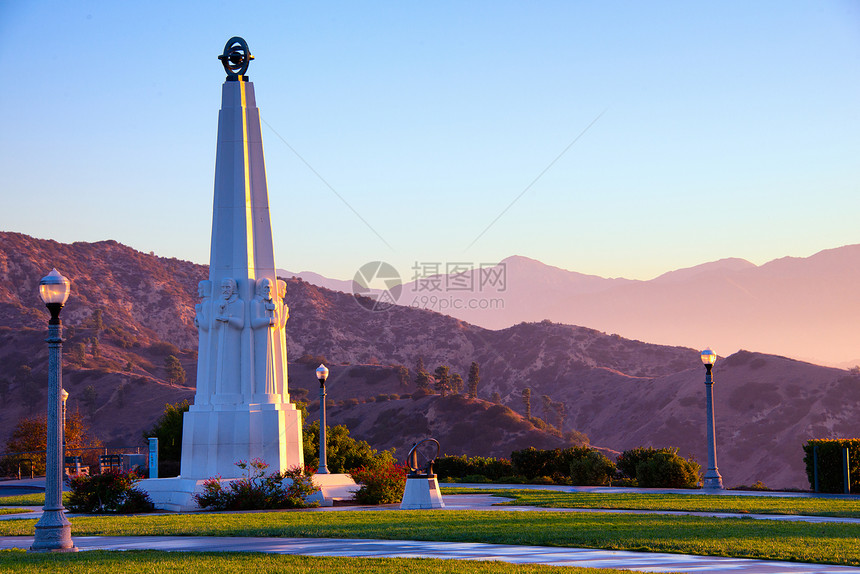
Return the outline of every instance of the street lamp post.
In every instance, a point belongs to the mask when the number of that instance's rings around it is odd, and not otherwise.
[[[330,474],[327,467],[326,450],[326,413],[325,408],[326,392],[325,383],[330,371],[322,364],[316,369],[316,373],[320,386],[319,396],[320,408],[320,421],[319,444],[319,466],[317,472],[319,474]]]
[[[54,268],[49,274],[41,279],[39,286],[40,296],[51,314],[48,326],[48,336],[47,340],[49,351],[48,377],[49,387],[47,414],[46,467],[46,481],[45,502],[42,516],[35,525],[35,538],[29,552],[74,552],[78,550],[72,541],[70,524],[65,516],[62,501],[62,448],[63,430],[61,426],[62,397],[60,391],[62,387],[62,324],[58,316],[70,294],[70,282]]]
[[[704,488],[709,489],[723,489],[722,478],[718,470],[716,456],[715,427],[715,423],[713,403],[713,385],[712,368],[718,356],[710,349],[705,349],[701,354],[701,359],[706,369],[706,376],[705,380],[706,390],[706,406],[708,453],[708,467],[704,477]]]

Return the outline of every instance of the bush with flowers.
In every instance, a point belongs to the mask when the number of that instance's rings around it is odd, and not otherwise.
[[[366,466],[350,472],[351,477],[361,486],[355,493],[354,500],[361,504],[387,504],[400,502],[404,492],[406,481],[407,466],[391,461],[385,461],[378,464]]]
[[[103,473],[91,475],[80,474],[72,476],[69,481],[71,492],[67,506],[71,512],[92,514],[113,513],[125,514],[132,513],[151,512],[154,508],[153,504],[147,493],[136,488],[136,483],[142,478],[133,471],[124,472],[115,470],[110,470]]]
[[[285,471],[264,475],[269,465],[259,458],[248,461],[240,461],[234,464],[244,471],[245,477],[225,482],[220,476],[208,479],[203,484],[203,492],[193,496],[199,507],[214,510],[249,510],[287,508],[303,508],[317,506],[315,502],[308,502],[307,497],[319,489],[314,485],[310,476],[304,474],[302,467],[296,466]]]

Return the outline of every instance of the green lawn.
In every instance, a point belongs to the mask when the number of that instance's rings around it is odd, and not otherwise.
[[[9,496],[0,496],[0,506],[44,506],[45,498],[44,493],[32,493],[32,494]],[[63,492],[63,498],[64,504],[68,503],[70,492]]]
[[[32,509],[18,508],[0,508],[0,515],[5,514],[14,514],[26,512],[32,512]]]
[[[491,494],[495,496],[517,499],[510,502],[499,502],[503,505],[531,506],[555,508],[576,508],[687,511],[764,514],[788,514],[860,518],[860,499],[810,498],[686,494],[592,493],[571,493],[546,490],[514,490],[445,488],[442,494]]]
[[[308,572],[324,572],[328,574],[401,574],[406,571],[412,574],[509,574],[522,572],[528,574],[625,574],[619,570],[574,568],[488,562],[430,559],[387,559],[365,558],[314,557],[244,553],[175,553],[155,551],[135,551],[121,552],[91,551],[69,554],[46,555],[42,554],[28,554],[23,551],[0,551],[0,573],[13,572],[17,574],[88,574],[92,572],[133,572],[137,574],[161,574],[167,572],[197,573],[202,572],[217,572],[221,574],[275,573],[280,574],[304,574]]]
[[[666,552],[838,564],[860,566],[860,525],[764,521],[741,518],[712,518],[692,516],[483,511],[440,511],[396,511],[318,512],[299,511],[115,517],[75,517],[71,519],[73,535],[180,535],[308,537],[402,539],[600,548],[605,549]],[[32,535],[35,520],[0,520],[0,535]]]

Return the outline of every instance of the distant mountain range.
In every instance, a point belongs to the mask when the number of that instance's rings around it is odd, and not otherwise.
[[[441,275],[405,283],[398,303],[436,310],[487,329],[503,329],[524,321],[531,322],[544,320],[585,326],[609,333],[660,344],[713,348],[718,354],[729,355],[742,347],[843,368],[860,364],[860,336],[856,335],[860,318],[860,244],[822,251],[808,258],[781,258],[759,266],[742,259],[725,259],[667,273],[648,281],[603,278],[560,269],[520,256],[508,257],[494,270],[475,270],[460,277],[458,289],[450,276]],[[306,272],[295,275],[319,286],[351,293],[351,281],[337,281]],[[481,273],[505,274],[505,289],[480,288]]]
[[[315,401],[314,361],[322,354],[330,368],[329,398],[335,402],[329,422],[347,424],[355,435],[378,448],[397,447],[401,456],[416,436],[436,436],[449,454],[508,456],[512,448],[560,446],[565,441],[544,429],[538,418],[557,424],[554,407],[544,411],[545,400],[566,405],[563,430],[584,432],[595,445],[618,451],[637,446],[678,446],[683,454],[705,461],[703,369],[696,349],[645,343],[592,329],[543,320],[492,331],[437,312],[400,306],[373,313],[351,295],[315,286],[298,278],[288,280],[286,303],[292,308],[287,326],[291,394],[299,400]],[[44,412],[46,349],[44,334],[47,314],[37,295],[38,280],[55,266],[72,280],[72,294],[62,315],[66,328],[64,363],[70,410],[84,410],[103,441],[115,445],[141,444],[141,433],[153,423],[167,403],[194,396],[197,333],[191,322],[197,282],[207,276],[206,266],[144,254],[112,241],[65,244],[0,231],[0,445],[21,416]],[[720,469],[728,486],[761,480],[772,487],[805,487],[801,446],[807,439],[859,435],[860,379],[851,372],[743,350],[718,361],[715,370],[716,421]],[[446,364],[466,380],[472,360],[481,365],[478,401],[450,395],[413,398],[415,365],[420,356],[429,371]],[[646,283],[578,276],[583,293],[609,281],[619,290],[645,283],[654,286],[690,284],[703,274],[756,271],[740,261],[714,263],[704,271],[687,270]],[[169,353],[178,356],[189,376],[185,383],[168,384],[163,361]],[[508,281],[533,268],[547,267],[522,258],[512,258]],[[543,280],[565,292],[569,272],[550,268]],[[524,420],[523,389],[530,388],[533,421]],[[406,386],[397,377],[397,364],[411,370]],[[526,290],[511,283],[511,292],[528,300]],[[93,319],[99,309],[104,325],[98,330]],[[92,351],[92,339],[99,339],[97,357]],[[497,392],[502,406],[490,404]]]

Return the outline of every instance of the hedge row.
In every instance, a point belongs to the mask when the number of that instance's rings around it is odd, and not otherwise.
[[[655,449],[651,448],[639,448],[626,451],[619,457],[617,466],[600,452],[586,447],[572,447],[563,449],[541,450],[531,447],[511,453],[511,460],[479,457],[445,456],[437,459],[434,468],[439,476],[447,478],[466,479],[472,482],[490,481],[554,483],[580,485],[608,485],[614,481],[635,482],[641,487],[695,488],[700,480],[700,466],[694,461],[689,461],[678,455],[676,448]]]
[[[843,449],[848,448],[849,456],[850,492],[860,492],[860,439],[811,439],[804,446],[804,461],[810,486],[814,490],[814,470],[813,453],[814,447],[818,446],[818,465],[819,491],[826,493],[844,493],[843,464]]]
[[[462,456],[445,456],[437,458],[434,464],[434,471],[438,476],[453,478],[461,478],[469,476],[482,476],[492,480],[497,480],[503,477],[511,476],[515,474],[511,463],[508,459],[476,456],[472,457]]]

